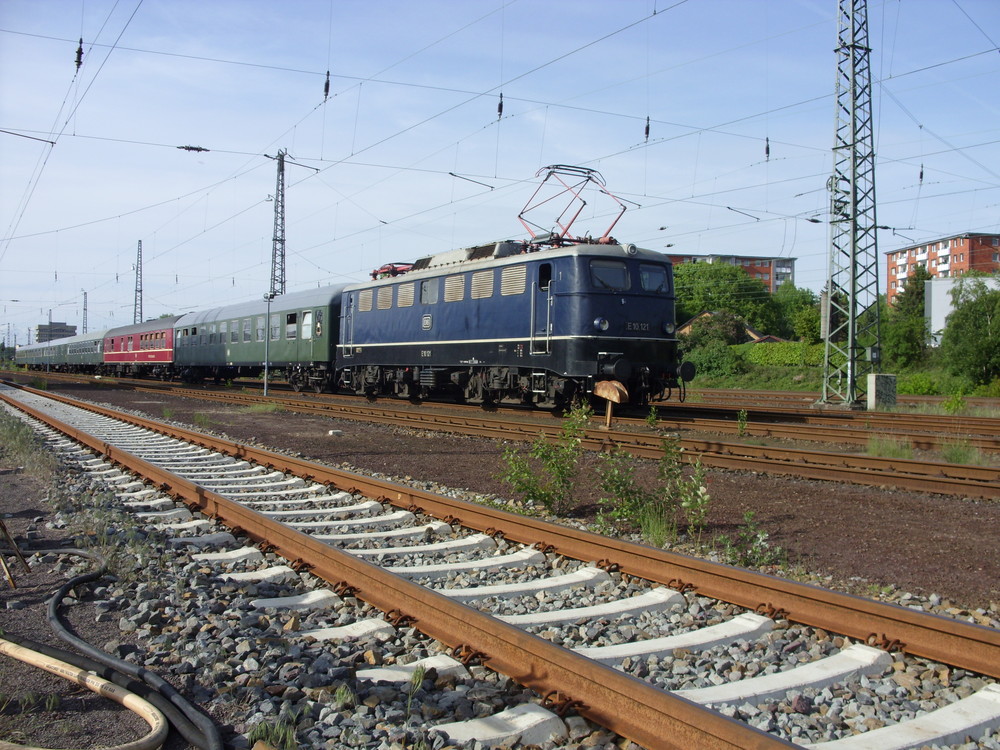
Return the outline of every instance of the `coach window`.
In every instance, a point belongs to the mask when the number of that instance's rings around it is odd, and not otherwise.
[[[669,287],[667,271],[666,267],[661,265],[645,264],[640,264],[639,269],[642,291],[664,293],[669,291]]]
[[[298,314],[293,312],[285,314],[285,338],[288,340],[297,339],[297,330]]]
[[[590,264],[591,278],[593,286],[598,289],[616,291],[627,291],[630,287],[629,277],[626,264],[620,261],[601,259],[591,259]]]
[[[315,333],[316,337],[322,337],[323,331],[324,310],[322,308],[315,311]]]
[[[255,338],[257,342],[263,342],[265,339],[265,320],[264,316],[257,316],[256,321]]]
[[[437,303],[439,296],[439,284],[438,279],[428,279],[420,282],[420,303],[428,305]]]
[[[303,311],[302,316],[302,324],[301,337],[304,339],[311,339],[313,335],[312,323],[313,319],[313,311],[309,310],[307,311]]]
[[[230,343],[239,343],[239,321],[232,321],[230,325]]]
[[[228,326],[227,322],[223,322],[219,324],[219,343],[225,344],[227,340]]]
[[[271,341],[275,341],[279,339],[280,331],[280,314],[276,313],[272,313],[270,318],[269,331],[269,337]]]
[[[242,321],[243,341],[246,343],[251,342],[251,319],[247,318]]]

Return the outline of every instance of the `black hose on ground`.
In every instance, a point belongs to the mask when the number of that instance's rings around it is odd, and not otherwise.
[[[198,728],[193,725],[181,711],[155,690],[141,681],[125,675],[106,665],[77,653],[56,647],[38,643],[29,639],[9,634],[3,635],[6,640],[19,646],[90,672],[136,695],[150,703],[163,713],[169,724],[180,733],[187,742],[198,747],[203,747],[204,738]]]
[[[43,550],[56,554],[70,554],[90,559],[98,564],[98,570],[77,576],[62,585],[48,601],[47,618],[52,628],[61,639],[71,644],[90,659],[125,677],[131,677],[148,687],[144,692],[132,687],[128,688],[158,707],[187,742],[204,750],[222,750],[223,745],[219,731],[215,724],[177,691],[174,687],[156,673],[118,658],[84,641],[72,633],[60,615],[59,608],[63,599],[77,586],[96,580],[104,575],[106,563],[102,557],[90,551],[76,548],[58,548]],[[98,673],[104,678],[119,684],[114,678]]]
[[[105,664],[122,673],[142,681],[174,705],[200,733],[198,737],[185,737],[188,741],[205,750],[222,750],[223,745],[218,729],[213,722],[186,699],[178,693],[176,689],[156,673],[113,656],[80,639],[71,632],[59,613],[59,607],[63,599],[73,588],[101,577],[106,566],[105,561],[96,554],[81,549],[61,549],[54,552],[65,554],[75,554],[98,562],[100,567],[98,571],[77,576],[61,586],[48,602],[48,620],[59,637],[97,661]]]

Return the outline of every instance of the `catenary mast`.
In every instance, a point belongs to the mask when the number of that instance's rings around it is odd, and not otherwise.
[[[880,347],[879,295],[871,81],[866,0],[839,0],[837,61],[834,167],[829,186],[831,197],[831,240],[829,277],[823,304],[825,351],[822,403],[850,407],[858,405],[864,395],[866,375],[878,371]]]

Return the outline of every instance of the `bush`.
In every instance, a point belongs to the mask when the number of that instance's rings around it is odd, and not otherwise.
[[[825,344],[808,344],[801,342],[781,342],[779,343],[761,343],[750,346],[747,351],[747,361],[755,365],[770,366],[798,367],[805,366],[822,366],[824,362],[825,350]]]
[[[746,368],[745,361],[735,349],[720,342],[712,342],[706,346],[692,350],[685,355],[685,359],[693,363],[699,374],[710,375],[736,375],[745,372]]]
[[[925,372],[915,372],[897,376],[897,393],[909,395],[938,395],[940,392],[938,382]]]
[[[981,397],[1000,398],[1000,378],[994,378],[989,384],[977,386],[974,390],[972,395]]]

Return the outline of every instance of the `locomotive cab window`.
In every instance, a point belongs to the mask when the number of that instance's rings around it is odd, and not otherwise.
[[[669,281],[666,267],[658,264],[640,264],[639,269],[641,287],[643,291],[659,293],[665,293],[669,292]]]
[[[548,290],[552,280],[552,263],[543,263],[539,265],[538,274],[538,288],[543,291],[547,291]]]
[[[591,259],[590,264],[590,269],[592,285],[597,289],[612,291],[627,291],[630,287],[630,283],[627,265],[621,261],[602,259]]]

